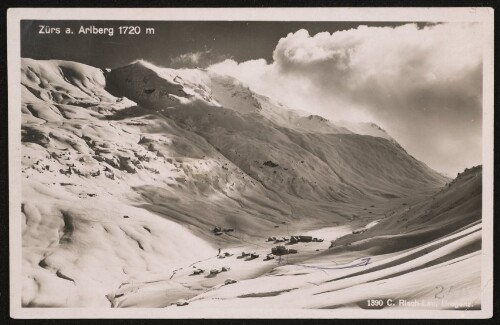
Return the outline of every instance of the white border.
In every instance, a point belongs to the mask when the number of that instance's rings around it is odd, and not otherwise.
[[[168,9],[154,8],[149,9],[101,8],[10,8],[7,13],[8,40],[9,132],[9,180],[10,280],[10,310],[12,318],[219,318],[395,318],[490,318],[493,314],[493,157],[494,123],[493,114],[494,12],[493,8],[233,8],[172,8]],[[484,27],[483,96],[483,197],[482,288],[482,309],[478,311],[395,310],[277,310],[200,310],[196,315],[179,310],[167,310],[151,308],[116,309],[70,308],[21,308],[22,281],[21,262],[21,188],[19,181],[21,174],[21,112],[19,108],[21,100],[20,86],[20,19],[66,20],[143,20],[212,21],[217,20],[258,21],[377,21],[426,22],[430,21],[449,22],[481,22]]]

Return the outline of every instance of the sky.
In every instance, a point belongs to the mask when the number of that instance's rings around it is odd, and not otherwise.
[[[397,23],[331,22],[194,22],[45,21],[22,21],[21,56],[37,59],[59,59],[76,61],[98,67],[114,68],[125,65],[137,59],[143,59],[161,66],[176,68],[207,68],[213,72],[235,76],[255,91],[274,98],[288,106],[326,117],[332,121],[339,120],[374,122],[381,126],[412,155],[438,171],[452,177],[464,169],[482,163],[482,49],[481,26],[473,23],[424,23],[401,22]],[[84,35],[77,32],[81,26],[115,27],[114,35]],[[117,27],[126,25],[141,26],[142,35],[119,35]],[[40,25],[61,28],[61,34],[39,34]],[[63,31],[69,26],[75,33],[67,36]],[[154,28],[154,35],[146,35],[145,28]]]

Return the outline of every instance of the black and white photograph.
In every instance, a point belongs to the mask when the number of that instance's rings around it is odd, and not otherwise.
[[[9,14],[9,95],[11,315],[16,318],[154,317],[159,318],[396,318],[484,318],[492,316],[493,258],[493,8],[347,9],[81,9],[10,10]]]

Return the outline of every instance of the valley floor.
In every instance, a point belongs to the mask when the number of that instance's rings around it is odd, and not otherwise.
[[[285,246],[297,249],[297,254],[285,255],[278,259],[265,260],[266,256],[276,244],[272,242],[260,242],[222,250],[221,257],[211,256],[184,266],[174,271],[143,273],[124,283],[108,297],[113,307],[165,307],[175,310],[179,308],[197,310],[211,309],[234,310],[250,308],[267,309],[332,309],[344,307],[370,309],[392,308],[417,309],[480,309],[480,269],[476,267],[480,262],[481,223],[474,223],[455,233],[417,247],[400,252],[369,256],[361,252],[344,250],[334,255],[329,251],[330,240],[351,233],[351,226],[330,227],[302,233],[325,239],[324,242],[299,243]],[[258,258],[242,257],[241,252],[252,252],[258,254]],[[223,267],[229,270],[212,275],[209,270],[221,270]],[[192,272],[199,269],[205,270],[196,276]],[[371,300],[375,305],[382,301],[382,305],[369,306]]]

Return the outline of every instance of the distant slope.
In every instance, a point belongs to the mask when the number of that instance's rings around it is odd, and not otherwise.
[[[268,188],[312,200],[344,200],[347,196],[370,195],[382,197],[392,197],[437,188],[443,185],[446,179],[409,155],[396,143],[379,137],[355,135],[345,128],[340,128],[318,116],[301,117],[282,108],[283,114],[262,96],[256,95],[236,81],[196,70],[176,70],[154,67],[147,63],[139,61],[131,65],[111,71],[108,77],[108,89],[114,94],[126,96],[147,108],[160,109],[163,116],[173,120],[183,128],[201,135],[227,158],[251,177],[262,182]],[[270,168],[262,163],[266,160],[278,165]],[[178,96],[173,98],[169,90],[176,87]],[[281,113],[284,117],[278,118]]]
[[[410,206],[405,205],[395,210],[377,224],[364,232],[359,234],[348,235],[335,241],[335,247],[340,247],[348,243],[348,250],[367,250],[374,254],[381,254],[416,246],[456,232],[466,227],[480,222],[482,217],[482,166],[476,166],[461,173],[453,181],[449,183],[439,192],[427,199]]]

